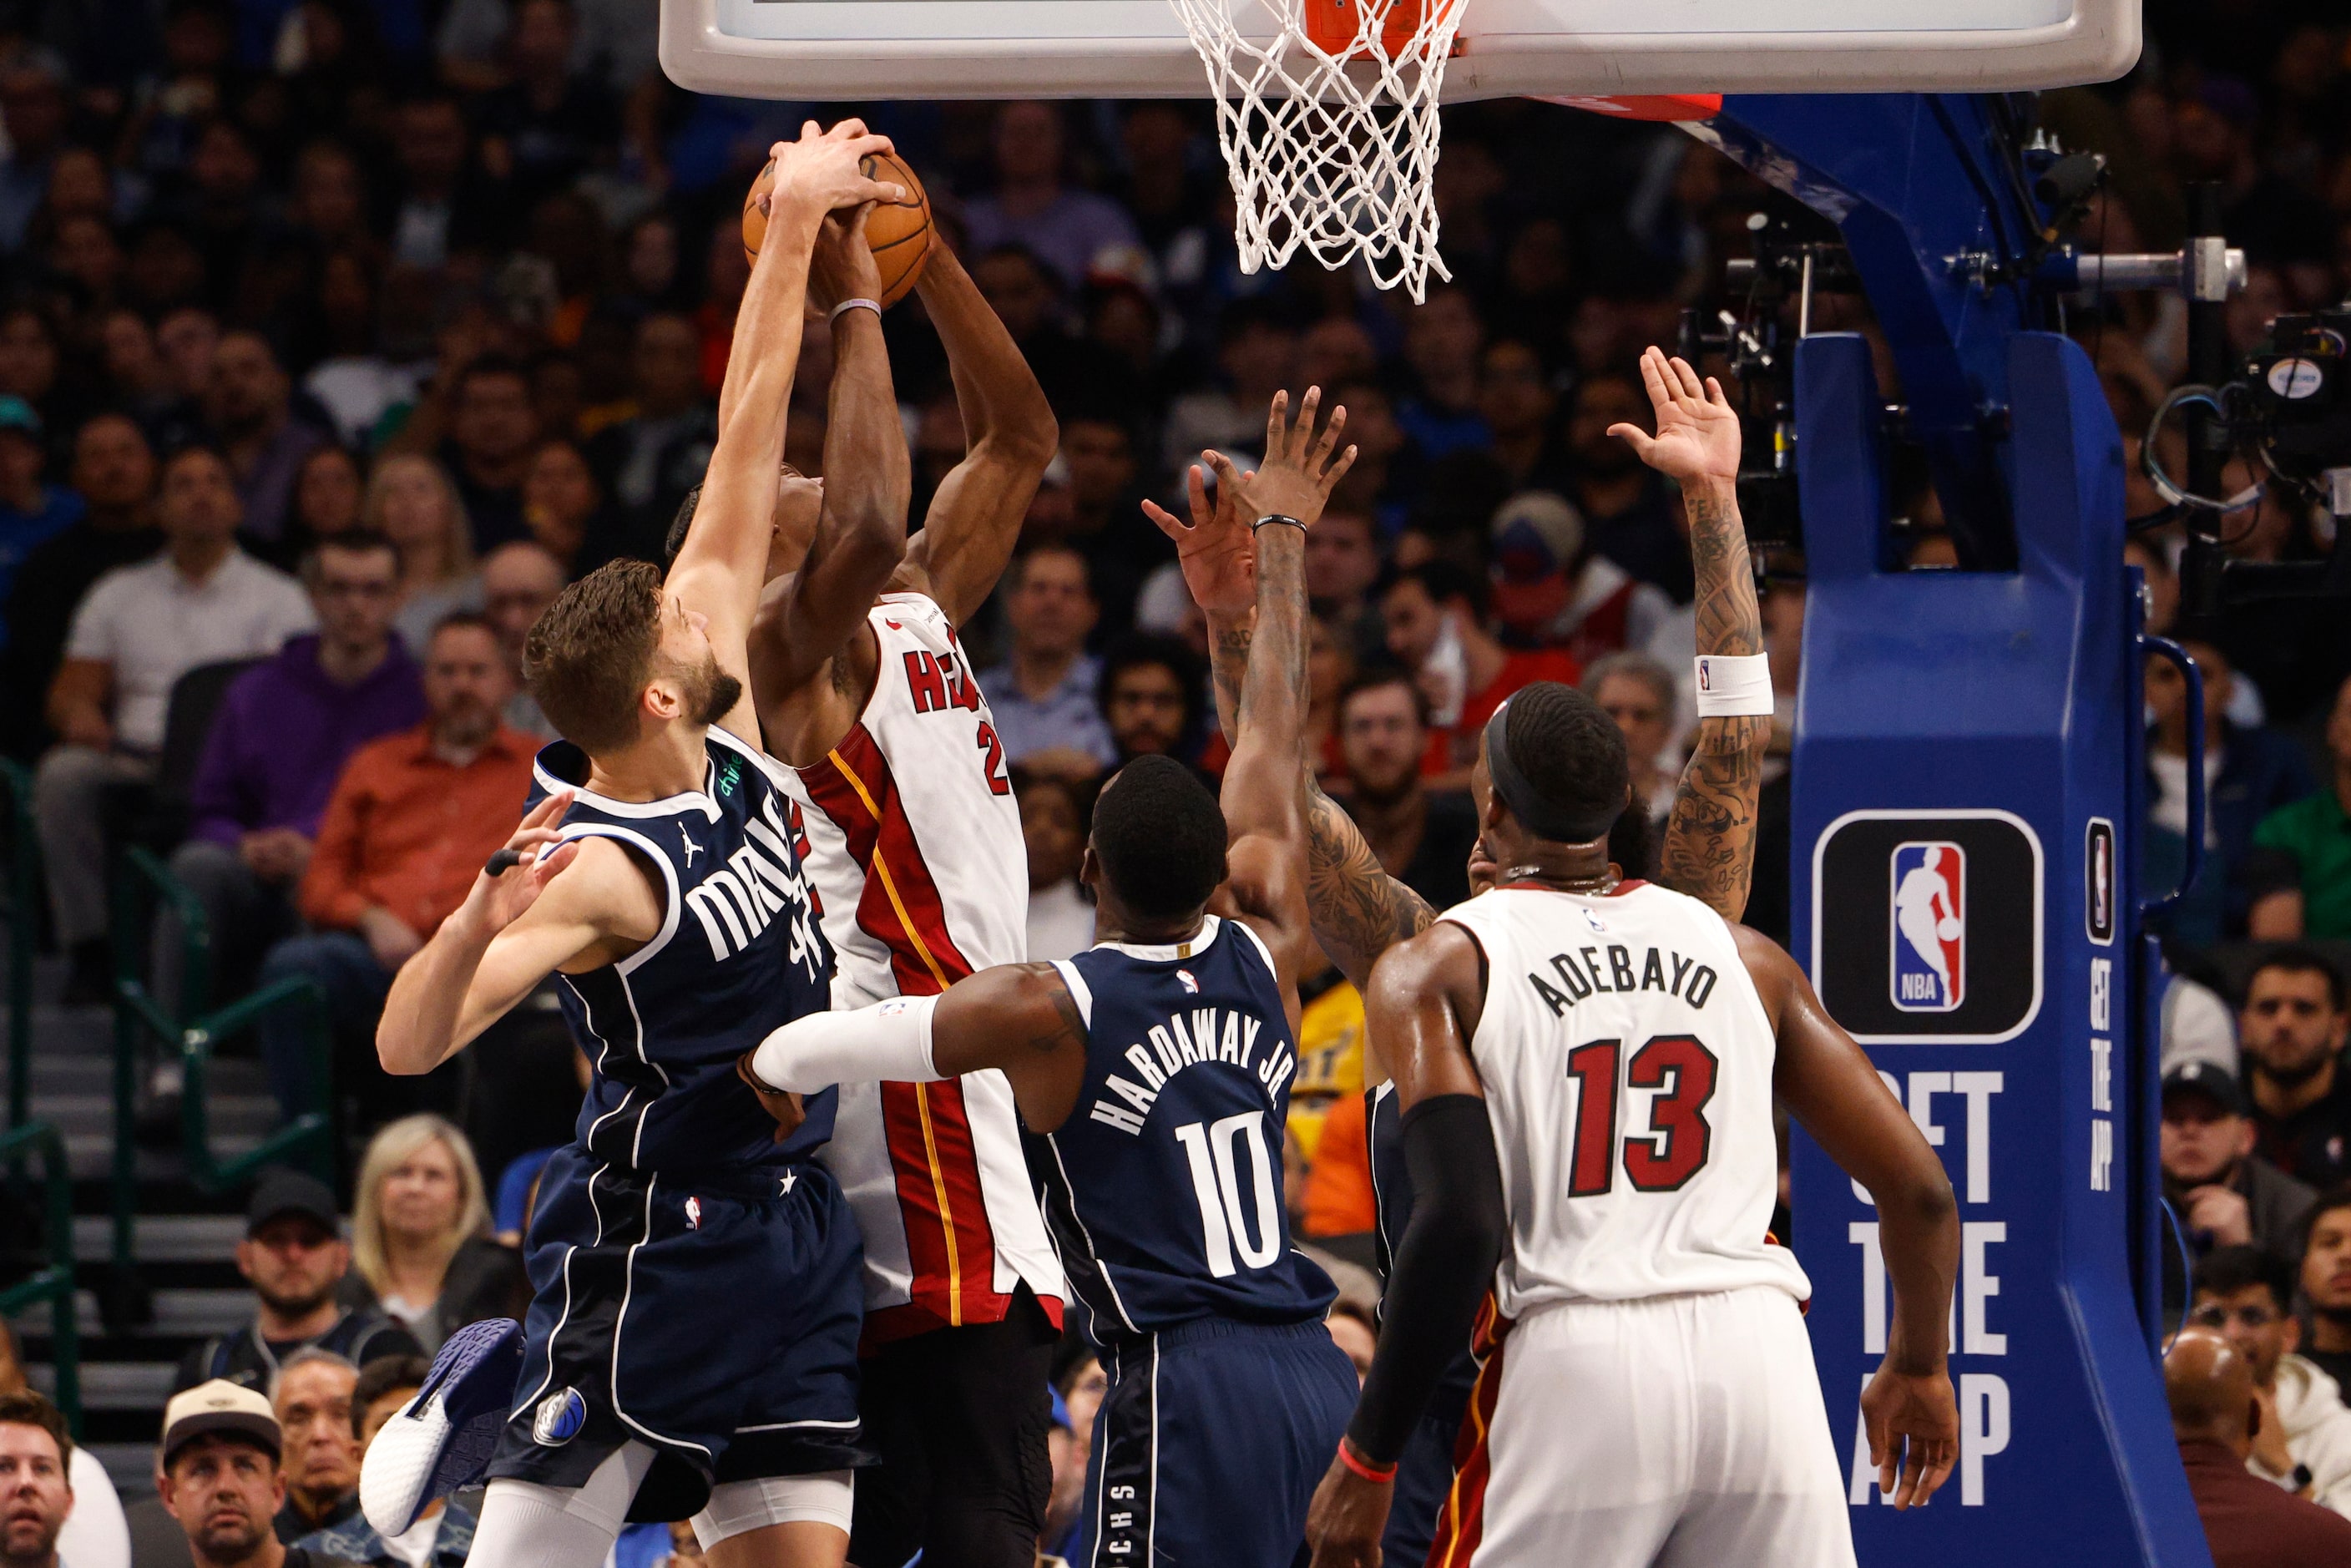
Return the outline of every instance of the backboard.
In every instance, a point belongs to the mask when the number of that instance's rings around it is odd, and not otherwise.
[[[1460,49],[1444,77],[1447,101],[1522,95],[2026,89],[2114,79],[2139,55],[2139,0],[1468,0]],[[1204,97],[1207,79],[1170,0],[662,0],[661,61],[671,78],[690,90],[770,99],[827,100],[1037,97]],[[1261,0],[1235,0],[1242,34],[1270,39],[1279,33],[1275,11]]]

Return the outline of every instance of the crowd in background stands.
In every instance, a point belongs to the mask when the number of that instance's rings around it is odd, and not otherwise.
[[[351,1344],[280,1369],[275,1415],[299,1523],[343,1522],[304,1503],[307,1429],[286,1388],[308,1372],[352,1446],[451,1322],[503,1301],[538,1153],[565,1137],[580,1068],[551,1014],[523,1009],[478,1065],[396,1082],[374,1069],[371,1034],[385,988],[507,832],[545,724],[517,679],[521,634],[567,580],[616,556],[651,555],[705,463],[747,263],[737,235],[742,190],[810,106],[691,98],[659,76],[652,0],[57,0],[0,5],[0,747],[32,768],[52,941],[69,961],[68,1001],[100,1001],[120,962],[176,1007],[190,990],[176,925],[110,930],[107,853],[143,842],[202,903],[215,928],[209,997],[307,974],[332,998],[344,1125],[385,1138],[355,1180],[360,1229],[347,1249],[330,1197],[258,1212],[240,1261],[262,1299],[256,1333],[297,1347],[388,1312],[397,1358],[356,1373]],[[1582,682],[1625,727],[1647,810],[1664,816],[1690,719],[1691,575],[1677,495],[1604,430],[1648,419],[1634,361],[1693,308],[1714,312],[1757,213],[1821,234],[1800,209],[1682,133],[1515,99],[1448,110],[1436,190],[1451,281],[1417,305],[1310,265],[1249,277],[1236,262],[1228,185],[1200,104],[894,103],[864,107],[925,181],[940,221],[1052,397],[1062,441],[998,599],[967,632],[1015,770],[1029,848],[1035,956],[1082,946],[1092,914],[1074,879],[1093,787],[1125,758],[1159,751],[1218,768],[1200,621],[1140,500],[1180,503],[1186,466],[1203,447],[1251,452],[1273,391],[1322,385],[1363,453],[1310,541],[1313,757],[1387,867],[1440,908],[1460,898],[1474,821],[1460,789],[1478,727],[1507,693],[1536,678]],[[2351,1077],[2343,1061],[2351,894],[2351,619],[2337,606],[2269,607],[2187,627],[2207,672],[2211,867],[2168,926],[2164,1172],[2197,1259],[2192,1310],[2251,1344],[2272,1428],[2255,1465],[2351,1512]],[[2189,180],[2219,180],[2251,277],[2229,311],[2231,349],[2250,348],[2276,312],[2332,305],[2351,289],[2351,26],[2315,0],[2149,0],[2147,57],[2126,82],[2043,96],[2044,124],[2112,161],[2083,238],[2114,251],[2177,247]],[[1333,975],[1311,992],[1290,1152],[1300,1229],[1343,1256],[1371,1223],[1360,1112],[1362,1004]],[[2126,434],[2135,517],[2161,509],[2136,466],[2153,407],[2186,373],[2179,302],[2147,295],[2080,303],[2071,319]],[[1780,711],[1750,921],[1787,936],[1787,777],[1805,594],[1800,551],[1770,551],[1763,614]],[[885,320],[922,506],[963,444],[942,353],[912,299]],[[2177,874],[2185,821],[2185,693],[2160,663],[2149,667],[2149,885]],[[2252,559],[2308,559],[2332,545],[2323,519],[2273,499],[2228,520],[2229,549]],[[812,327],[799,365],[787,455],[819,470],[830,349]],[[1911,570],[1958,563],[1930,487],[1896,495],[1896,534]],[[312,1102],[307,1039],[282,1018],[259,1031],[272,1089],[289,1114]],[[2177,619],[2177,524],[2133,536],[2158,630]],[[1100,1369],[1071,1353],[1056,1460],[1081,1464]],[[387,1242],[388,1189],[431,1186],[432,1239]],[[1372,1331],[1360,1275],[1334,1330],[1366,1357]],[[214,1347],[204,1375],[259,1383],[260,1355]],[[1876,335],[1857,301],[1826,301],[1823,322]],[[158,1067],[151,1110],[178,1092]]]

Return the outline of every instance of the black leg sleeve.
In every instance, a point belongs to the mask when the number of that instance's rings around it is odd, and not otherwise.
[[[1399,1243],[1384,1298],[1380,1342],[1347,1436],[1355,1451],[1375,1465],[1395,1463],[1442,1378],[1466,1345],[1507,1239],[1507,1220],[1496,1145],[1484,1099],[1472,1094],[1433,1095],[1412,1108],[1402,1119],[1403,1143],[1415,1197],[1412,1214]]]

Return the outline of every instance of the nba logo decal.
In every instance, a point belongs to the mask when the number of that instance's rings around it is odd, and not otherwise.
[[[1893,849],[1890,877],[1894,930],[1891,979],[1893,1006],[1905,1012],[1949,1012],[1959,1008],[1965,997],[1965,851],[1949,840],[1900,842]]]
[[[1200,988],[1196,979],[1187,969],[1180,969],[1176,972],[1177,978],[1187,993],[1197,994]]]
[[[2088,824],[2085,847],[2085,926],[2091,941],[2101,946],[2112,945],[2116,930],[2116,870],[2115,825],[2105,818],[2093,818]]]
[[[684,1207],[684,1211],[691,1229],[698,1230],[702,1220],[702,1208],[697,1197],[689,1196]]]
[[[583,1398],[575,1388],[568,1387],[545,1396],[538,1406],[533,1421],[533,1439],[541,1446],[553,1447],[564,1445],[578,1436],[584,1427],[587,1414]]]

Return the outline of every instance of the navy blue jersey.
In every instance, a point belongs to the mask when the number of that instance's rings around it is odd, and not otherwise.
[[[837,1091],[807,1097],[808,1120],[785,1145],[773,1142],[775,1124],[736,1072],[736,1061],[778,1026],[829,1007],[831,962],[802,865],[805,844],[799,809],[770,779],[772,762],[715,726],[706,739],[707,768],[703,789],[648,803],[614,801],[587,790],[587,758],[567,741],[544,747],[535,764],[531,804],[565,787],[577,791],[561,824],[565,837],[603,836],[625,844],[662,883],[664,921],[659,936],[625,959],[592,971],[558,976],[562,1010],[594,1071],[575,1134],[590,1155],[622,1168],[653,1171],[780,1163],[806,1158],[831,1136]]]
[[[1058,966],[1088,1025],[1088,1061],[1082,1089],[1068,1121],[1029,1150],[1071,1281],[1088,1307],[1095,1337],[1109,1344],[1208,1317],[1273,1325],[1320,1318],[1336,1293],[1324,1271],[1290,1247],[1283,1202],[1283,1137],[1296,1051],[1271,960],[1261,942],[1242,924],[1209,916],[1191,942],[1155,947],[1105,943]]]

